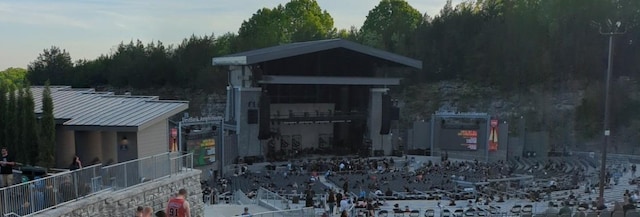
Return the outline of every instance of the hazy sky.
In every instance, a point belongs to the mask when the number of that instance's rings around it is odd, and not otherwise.
[[[236,32],[243,20],[250,18],[258,9],[265,7],[272,8],[280,4],[286,4],[287,0],[0,0],[0,71],[10,67],[25,67],[32,61],[46,48],[57,46],[68,51],[73,59],[93,59],[102,54],[108,53],[118,44],[123,41],[127,42],[137,39],[142,40],[145,44],[151,41],[159,40],[166,44],[176,44],[192,34],[199,35],[215,34],[219,35],[229,32]],[[321,7],[332,15],[336,28],[360,27],[369,11],[378,4],[379,0],[317,0]],[[447,0],[406,0],[422,13],[433,15],[439,12]],[[463,0],[453,0],[454,5]]]

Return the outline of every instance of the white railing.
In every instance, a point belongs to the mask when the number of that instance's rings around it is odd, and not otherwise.
[[[169,161],[170,163],[170,173],[171,175],[178,174],[183,172],[190,171],[192,170],[194,165],[193,162],[193,153],[187,153],[189,154],[185,154],[178,156],[174,157],[170,157]]]
[[[129,161],[106,166],[102,168],[103,174],[103,181],[105,182],[105,186],[108,186],[114,190],[124,189],[150,181],[169,176],[171,175],[170,164],[170,156],[168,152],[164,154],[161,154],[137,159]]]
[[[103,190],[101,172],[101,164],[99,164],[72,171],[63,172],[55,175],[23,183],[0,189],[0,212],[4,216],[23,216],[38,213],[50,209],[62,206],[66,204],[97,193]]]
[[[233,203],[235,203],[241,205],[251,204],[255,204],[255,201],[249,198],[245,193],[240,190],[236,190],[233,194]]]
[[[275,211],[258,213],[249,215],[245,215],[247,216],[256,217],[314,217],[316,216],[315,209],[311,207],[307,207],[307,208],[288,210]]]
[[[290,205],[289,200],[282,196],[278,194],[261,187],[258,191],[256,197],[257,202],[261,205],[265,205],[277,210],[286,210],[290,209]]]
[[[104,167],[100,164],[89,166],[78,170],[62,172],[46,177],[0,189],[0,216],[21,216],[32,215],[70,203],[106,190],[118,190],[127,189],[143,183],[161,179],[184,172],[193,170],[193,153],[172,157],[167,153],[124,162]]]

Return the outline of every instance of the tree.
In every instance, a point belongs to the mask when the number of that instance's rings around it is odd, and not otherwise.
[[[415,31],[422,21],[422,16],[420,12],[403,0],[382,0],[377,6],[370,10],[364,23],[360,30],[363,38],[362,41],[364,44],[383,49],[389,51],[407,55],[411,47],[411,39]]]
[[[27,71],[26,69],[18,68],[9,68],[3,71],[0,71],[0,87],[4,87],[7,90],[11,90],[16,89],[23,86],[26,79]]]
[[[324,39],[336,33],[332,16],[325,10],[322,10],[315,0],[292,0],[286,4],[283,12],[285,19],[285,29],[289,35],[290,41],[295,42]]]
[[[54,158],[55,136],[56,129],[55,128],[55,118],[53,112],[54,107],[48,80],[45,84],[45,88],[42,94],[42,115],[40,121],[40,141],[38,149],[39,153],[38,160],[39,158],[39,164],[46,168],[50,168],[54,166]]]
[[[5,146],[9,143],[6,140],[7,137],[8,139],[7,130],[10,126],[8,124],[8,109],[7,92],[3,86],[0,86],[0,146]]]
[[[6,109],[5,138],[4,144],[12,151],[16,151],[16,138],[18,138],[17,123],[17,117],[16,106],[17,106],[15,90],[8,90],[8,102],[5,108]]]
[[[16,145],[14,151],[17,162],[27,163],[28,158],[27,145],[27,139],[30,141],[32,138],[26,138],[25,129],[26,129],[25,124],[25,114],[26,116],[25,107],[25,92],[23,88],[21,88],[17,90],[16,89],[17,95],[15,100],[16,104],[14,111],[16,115],[15,126],[14,124],[15,130],[15,137],[13,137],[13,145]],[[31,112],[33,113],[33,109]]]
[[[250,19],[243,22],[238,32],[238,40],[235,46],[241,51],[255,49],[276,45],[283,43],[289,42],[286,36],[286,32],[283,25],[280,23],[286,18],[283,18],[283,12],[284,8],[280,5],[273,9],[265,8],[258,10]]]
[[[32,93],[28,84],[23,90],[24,94],[23,99],[23,107],[22,112],[24,113],[23,118],[24,126],[22,135],[23,135],[22,139],[24,140],[22,144],[23,145],[24,157],[24,161],[30,165],[36,165],[38,162],[39,149],[38,151],[39,143],[39,131],[38,126],[36,123],[35,111],[34,110],[35,105]]]
[[[292,0],[284,6],[280,5],[272,9],[266,8],[260,9],[249,19],[243,22],[238,32],[238,39],[235,46],[241,51],[266,47],[286,43],[325,39],[336,34],[334,26],[333,19],[328,12],[322,10],[315,0]]]
[[[188,39],[184,39],[180,45],[176,49],[173,53],[173,62],[175,62],[177,77],[175,86],[186,87],[193,86],[202,87],[212,86],[203,80],[206,80],[199,76],[201,71],[208,71],[210,75],[208,76],[213,76],[211,63],[211,55],[215,56],[216,50],[216,45],[214,35],[201,37],[193,35]]]
[[[58,85],[62,85],[66,83],[66,81],[71,79],[70,76],[73,69],[73,64],[70,55],[66,50],[62,50],[57,47],[53,46],[49,49],[46,49],[40,54],[36,60],[28,65],[28,79],[32,84],[41,85],[48,80],[53,84]]]

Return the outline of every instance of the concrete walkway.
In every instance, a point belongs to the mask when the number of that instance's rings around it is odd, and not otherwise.
[[[222,217],[237,216],[243,213],[245,207],[249,207],[249,212],[254,214],[257,213],[266,212],[271,211],[265,208],[258,205],[253,204],[249,205],[224,204],[217,204],[215,205],[209,205],[205,206],[205,210],[204,215],[206,217]]]

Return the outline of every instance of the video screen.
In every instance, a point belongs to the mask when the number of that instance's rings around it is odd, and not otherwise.
[[[478,149],[478,130],[454,129],[441,129],[440,134],[439,145],[441,149],[452,150],[474,151]]]

